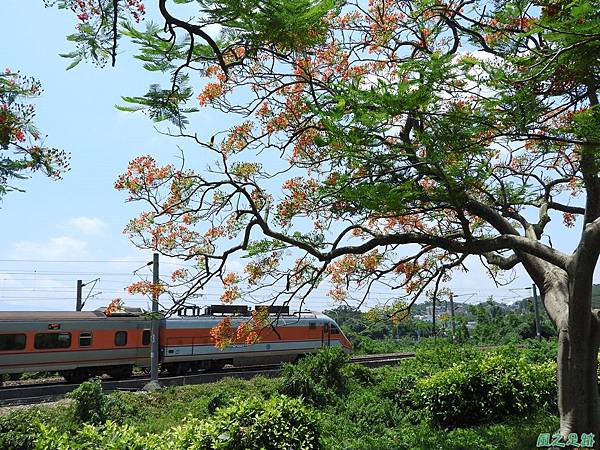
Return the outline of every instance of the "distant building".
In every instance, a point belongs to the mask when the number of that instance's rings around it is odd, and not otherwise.
[[[432,323],[433,321],[433,316],[430,314],[426,314],[424,315],[415,315],[414,317],[415,319],[423,321]]]

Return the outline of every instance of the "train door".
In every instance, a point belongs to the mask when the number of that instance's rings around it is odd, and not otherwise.
[[[151,329],[143,327],[138,327],[138,335],[137,358],[138,364],[145,367],[150,365],[150,353],[151,333]]]

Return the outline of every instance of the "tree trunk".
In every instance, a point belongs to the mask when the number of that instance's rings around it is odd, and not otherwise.
[[[598,323],[590,311],[588,323],[581,323],[581,320],[575,320],[575,314],[570,313],[562,325],[557,326],[559,330],[558,347],[558,401],[560,416],[560,432],[565,437],[574,432],[580,436],[584,433],[593,433],[596,438],[596,449],[600,438],[600,400],[598,386],[597,368],[598,364],[599,336]]]
[[[593,433],[600,438],[600,400],[598,392],[597,371],[597,363],[598,345],[589,340],[573,339],[567,330],[562,330],[559,335],[558,364],[558,397],[561,427],[561,433],[565,436],[571,433]]]

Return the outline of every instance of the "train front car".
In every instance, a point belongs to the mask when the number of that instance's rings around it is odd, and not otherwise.
[[[269,364],[295,361],[301,356],[327,346],[341,346],[347,353],[353,348],[334,320],[325,315],[308,311],[290,314],[287,308],[277,307],[268,309],[268,320],[270,324],[262,329],[258,341],[250,344],[240,340],[235,341],[223,348],[216,347],[210,331],[227,317],[231,330],[235,330],[239,325],[250,320],[250,310],[247,306],[233,305],[214,305],[207,308],[203,315],[173,317],[166,320],[160,339],[163,357],[163,368],[173,375],[181,375],[189,370],[208,369],[218,369],[227,364],[242,366]]]
[[[331,318],[323,314],[318,314],[318,317],[322,317],[324,324],[329,324],[329,330],[327,334],[329,342],[328,346],[341,346],[346,353],[351,353],[353,349],[352,344],[335,321]]]
[[[69,382],[80,382],[96,375],[107,374],[116,379],[126,378],[131,375],[134,364],[147,361],[149,353],[149,323],[133,314],[122,317],[109,317],[100,311],[78,312],[30,312],[0,312],[0,374],[19,374],[25,372],[59,372]]]

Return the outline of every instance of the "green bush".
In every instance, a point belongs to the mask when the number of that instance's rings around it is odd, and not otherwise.
[[[106,419],[104,406],[106,397],[103,391],[102,385],[100,379],[96,379],[82,383],[78,388],[68,394],[67,397],[75,400],[75,415],[78,420],[83,423],[89,423],[96,424],[104,422]]]
[[[43,424],[39,424],[40,431],[36,441],[35,450],[134,450],[158,450],[162,447],[149,447],[147,443],[147,439],[139,434],[134,429],[127,425],[119,425],[109,420],[105,424],[97,426],[86,422],[79,431],[72,437],[68,434],[59,432],[55,427],[47,426]]]
[[[480,356],[482,352],[477,348],[465,345],[450,344],[447,340],[439,339],[438,341],[428,340],[423,340],[420,344],[415,353],[415,357],[408,361],[406,365],[414,374],[429,375],[448,368],[455,364],[464,362]]]
[[[387,428],[392,428],[396,426],[401,416],[400,412],[397,407],[391,399],[379,396],[371,390],[367,389],[352,392],[345,400],[343,414],[359,429],[364,432],[371,433],[376,426],[381,430]]]
[[[343,374],[347,377],[349,381],[354,383],[361,387],[365,387],[370,386],[376,383],[376,377],[373,370],[363,365],[351,363],[346,365],[343,369]]]
[[[398,447],[409,450],[476,450],[531,450],[536,448],[537,437],[541,430],[556,430],[559,425],[559,418],[544,413],[524,418],[514,418],[499,423],[448,430],[442,429],[423,423],[418,426],[403,426],[397,430],[397,437],[395,442],[403,445]],[[345,450],[351,450],[347,447],[341,447]]]
[[[394,367],[386,367],[378,369],[378,374],[379,381],[373,388],[381,398],[385,398],[390,400],[399,407],[408,409],[413,407],[412,392],[417,382],[418,376],[412,373],[407,373]]]
[[[183,422],[188,415],[201,419],[207,418],[213,414],[217,408],[228,406],[232,398],[256,396],[268,398],[275,393],[279,393],[280,380],[266,377],[257,377],[250,380],[244,380],[233,378],[226,378],[213,383],[168,387],[152,392],[117,392],[109,394],[109,398],[115,397],[125,405],[124,412],[120,417],[111,412],[107,414],[109,419],[119,422],[134,425],[141,434],[159,433]]]
[[[233,405],[226,408],[219,409],[211,420],[213,427],[213,442],[214,448],[233,450],[255,449],[259,450],[304,450],[320,448],[318,419],[316,413],[310,410],[298,399],[292,399],[285,396],[276,396],[266,401],[256,397],[245,400],[235,400]]]
[[[104,420],[110,420],[117,423],[122,423],[128,420],[130,420],[138,416],[138,411],[125,401],[124,392],[117,391],[104,396],[103,411]]]
[[[43,424],[39,424],[40,430],[36,443],[35,450],[183,450],[213,450],[211,433],[214,429],[210,424],[188,416],[181,425],[171,428],[160,434],[151,434],[143,435],[130,425],[120,425],[109,420],[100,426],[87,423],[72,436],[67,433],[61,433],[54,427],[50,427]],[[221,449],[225,447],[217,447]]]
[[[47,411],[37,408],[30,408],[15,411],[5,416],[0,416],[0,449],[7,450],[29,450],[33,448],[39,429],[38,424],[47,421],[49,415]]]
[[[344,369],[349,359],[342,349],[335,347],[331,348],[323,348],[316,353],[305,357],[295,364],[286,364],[283,369],[281,392],[292,397],[301,397],[312,403],[321,405],[330,404],[336,401],[338,397],[347,394],[349,381]]]
[[[15,409],[7,414],[0,417],[0,449],[5,450],[29,450],[33,449],[40,430],[39,425],[41,423],[54,427],[60,432],[69,432],[77,427],[78,425],[73,416],[73,408],[62,405],[48,406],[22,407]]]
[[[513,345],[504,345],[495,347],[488,351],[488,353],[501,354],[509,358],[518,358],[526,360],[528,362],[536,363],[548,361],[555,361],[557,357],[557,343],[553,340],[545,340],[529,339],[519,342],[519,346]]]
[[[126,405],[126,404],[117,393],[110,395],[104,395],[101,380],[97,379],[82,383],[78,388],[66,395],[75,401],[74,411],[76,420],[82,423],[100,424],[110,419],[115,422],[121,422],[127,417],[133,415],[134,410]]]
[[[404,338],[400,340],[395,340],[390,338],[376,339],[354,332],[346,330],[344,330],[353,347],[353,354],[375,354],[390,353],[406,351],[413,351],[415,347],[414,339]]]
[[[525,342],[525,346],[521,354],[527,358],[530,362],[542,362],[550,360],[556,360],[557,356],[557,351],[558,349],[556,340],[552,339],[546,340],[530,339]]]
[[[380,424],[366,430],[363,423],[354,423],[346,416],[337,412],[332,412],[328,414],[323,422],[323,447],[329,450],[415,450],[409,446],[400,442],[401,433],[398,428],[387,428]]]
[[[208,401],[207,408],[209,414],[214,414],[217,409],[224,406],[228,405],[232,399],[232,397],[228,395],[227,391],[218,391],[211,395]]]
[[[501,420],[508,416],[521,414],[542,408],[551,409],[555,403],[556,365],[553,361],[533,364],[523,359],[509,358],[503,355],[492,353],[460,363],[417,382],[413,395],[415,402],[431,414],[435,424],[451,428]]]
[[[162,433],[142,435],[134,428],[128,425],[119,425],[109,420],[105,424],[97,426],[87,423],[72,437],[65,433],[58,432],[56,428],[41,424],[35,450],[165,450],[317,450],[321,449],[320,432],[317,415],[311,411],[298,399],[293,399],[283,396],[276,396],[266,401],[258,397],[253,397],[243,400],[237,398],[232,406],[219,409],[213,417],[204,421],[188,416],[181,425],[172,428]]]

